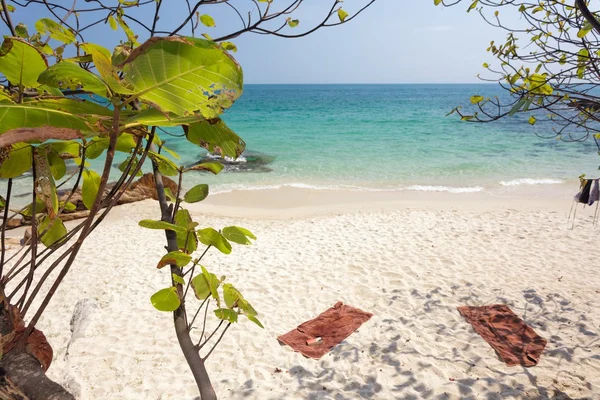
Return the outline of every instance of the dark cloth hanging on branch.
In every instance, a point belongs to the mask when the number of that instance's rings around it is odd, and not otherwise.
[[[592,187],[593,180],[582,179],[581,182],[580,192],[577,193],[574,198],[577,202],[585,204],[588,204],[590,197],[591,185]]]

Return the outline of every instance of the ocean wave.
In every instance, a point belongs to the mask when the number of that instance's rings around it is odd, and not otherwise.
[[[339,184],[333,185],[320,185],[301,183],[284,183],[286,184],[262,185],[229,185],[221,187],[217,187],[211,191],[214,194],[228,193],[236,190],[243,191],[270,190],[274,190],[284,188],[294,188],[316,190],[345,191],[362,192],[389,192],[412,191],[444,192],[453,193],[472,193],[484,191],[484,187],[479,186],[467,187],[436,186],[420,185],[389,187],[372,187],[348,185]]]
[[[499,185],[506,186],[532,185],[537,185],[560,184],[565,182],[563,180],[555,179],[548,178],[542,179],[522,178],[524,179],[517,179],[509,181],[501,181]]]
[[[440,186],[418,185],[413,185],[406,188],[406,190],[419,191],[439,192],[460,193],[469,193],[482,192],[485,188],[480,186],[468,187],[458,187]]]

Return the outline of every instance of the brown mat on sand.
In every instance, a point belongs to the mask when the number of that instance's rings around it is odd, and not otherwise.
[[[462,314],[480,336],[494,348],[502,360],[509,366],[521,365],[528,367],[537,365],[540,357],[547,343],[545,339],[541,337],[521,319],[511,311],[507,305],[490,305],[492,306],[472,307],[466,306],[458,307],[458,311]]]
[[[308,358],[319,359],[356,330],[365,322],[369,320],[373,314],[345,305],[340,301],[331,308],[322,313],[316,318],[303,323],[291,331],[278,337],[279,341],[291,347],[294,351],[299,352]],[[307,342],[320,337],[323,340],[313,345],[308,345]]]

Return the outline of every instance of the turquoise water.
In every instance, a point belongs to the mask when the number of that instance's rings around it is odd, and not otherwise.
[[[247,142],[246,161],[230,165],[218,176],[200,172],[190,172],[183,181],[187,187],[200,182],[210,183],[212,193],[240,189],[256,189],[288,186],[366,190],[422,190],[463,192],[491,190],[503,187],[559,184],[565,181],[574,181],[581,173],[597,176],[600,159],[595,143],[568,143],[536,136],[551,134],[552,125],[541,122],[532,127],[527,122],[529,115],[516,116],[488,124],[461,122],[457,116],[444,116],[457,105],[468,105],[471,95],[504,96],[504,92],[495,85],[477,84],[473,85],[246,85],[244,95],[224,116],[226,123]],[[181,154],[181,164],[194,164],[206,156],[206,151],[189,143],[177,129],[169,131],[175,136],[160,134],[166,145]],[[28,178],[16,183],[18,187],[32,184]],[[101,159],[91,161],[96,168],[102,168]],[[125,158],[120,154],[117,163]],[[116,179],[118,170],[111,176]]]
[[[455,106],[468,104],[472,94],[504,96],[503,91],[494,85],[477,84],[473,85],[247,85],[241,99],[225,114],[224,119],[247,143],[246,158],[253,162],[237,164],[215,178],[202,173],[194,173],[186,178],[189,184],[201,181],[211,183],[214,192],[239,188],[261,188],[285,185],[325,188],[445,190],[458,191],[478,191],[494,185],[551,184],[573,179],[581,174],[596,175],[600,161],[595,143],[568,143],[536,136],[551,134],[551,124],[538,123],[534,128],[527,121],[528,116],[516,116],[489,124],[462,123],[457,116],[444,116]],[[182,162],[186,164],[197,162],[206,152],[189,145],[183,138],[172,138],[163,134],[163,139],[182,156]],[[269,162],[263,166],[256,159]]]

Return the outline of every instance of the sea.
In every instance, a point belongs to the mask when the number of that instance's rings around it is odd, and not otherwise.
[[[243,95],[222,118],[248,144],[245,153],[237,162],[229,162],[224,172],[215,177],[202,173],[191,173],[185,180],[190,184],[202,181],[211,185],[212,192],[251,189],[258,190],[286,186],[327,190],[335,189],[380,191],[387,190],[438,191],[456,193],[487,191],[498,193],[511,192],[508,188],[519,186],[558,185],[568,182],[576,182],[580,175],[599,176],[600,155],[592,138],[581,142],[556,140],[555,126],[544,114],[536,113],[538,122],[533,126],[527,121],[532,113],[518,114],[490,123],[463,122],[456,114],[446,115],[455,107],[462,106],[466,112],[471,108],[470,99],[473,95],[509,100],[506,91],[494,84],[399,84],[394,85],[246,85]],[[190,145],[185,139],[162,134],[162,139],[180,155],[183,164],[192,164],[206,157],[206,152]]]
[[[532,113],[518,114],[490,123],[463,122],[456,114],[447,115],[454,107],[463,106],[466,112],[472,107],[469,99],[474,95],[507,100],[507,93],[495,84],[285,85],[246,85],[242,97],[222,116],[225,121],[247,144],[246,150],[238,160],[222,160],[227,166],[217,177],[204,172],[189,172],[183,180],[186,187],[199,183],[209,183],[212,194],[238,190],[258,190],[285,187],[311,188],[318,190],[383,191],[434,191],[454,193],[485,192],[500,194],[513,193],[515,188],[526,187],[531,189],[568,184],[576,191],[578,175],[599,176],[600,158],[597,147],[591,138],[585,141],[565,141],[555,139],[556,124],[545,120],[545,114],[537,113],[538,122],[533,126],[527,121]],[[177,127],[160,133],[167,146],[179,154],[178,164],[191,165],[214,157],[205,150],[189,143]],[[103,162],[99,159],[92,162],[93,167],[100,168]],[[119,155],[115,167],[125,156]]]

